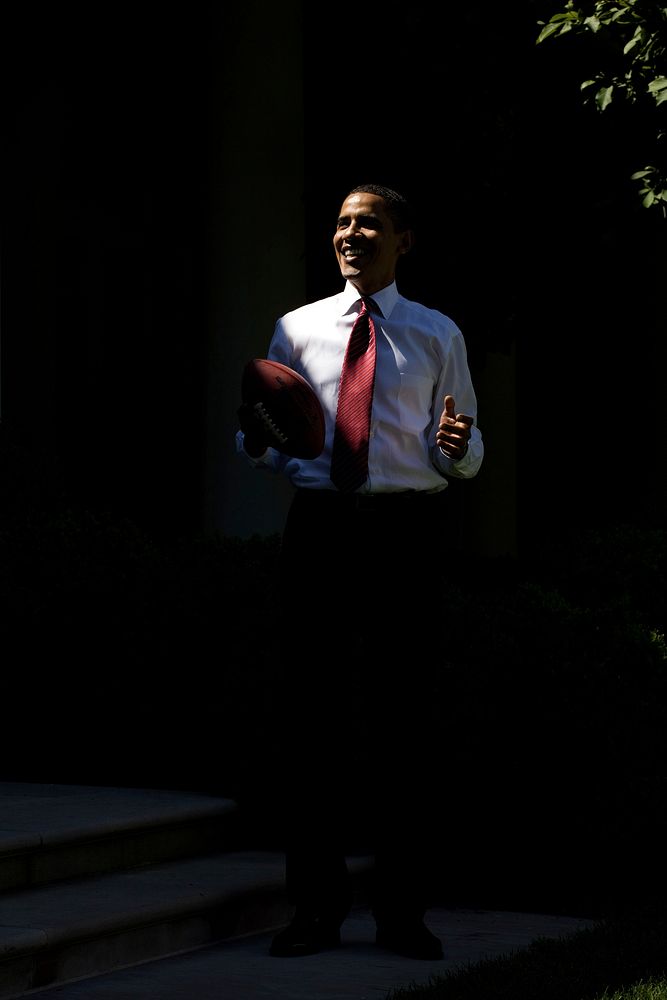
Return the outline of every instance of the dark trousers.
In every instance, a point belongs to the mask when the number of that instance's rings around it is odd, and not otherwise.
[[[422,916],[429,902],[429,863],[438,835],[444,789],[437,787],[437,720],[429,717],[433,682],[437,682],[439,582],[446,569],[447,497],[423,494],[347,497],[334,492],[297,491],[288,515],[282,543],[280,589],[285,627],[282,643],[281,720],[282,792],[286,818],[285,832],[287,887],[292,902],[299,908],[341,922],[353,898],[344,856],[349,849],[366,848],[376,856],[372,905],[377,919]]]

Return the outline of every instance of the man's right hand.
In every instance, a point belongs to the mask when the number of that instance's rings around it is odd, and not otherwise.
[[[278,442],[271,435],[266,423],[256,411],[254,407],[248,404],[242,404],[237,411],[241,429],[244,435],[243,446],[249,456],[256,458],[263,454],[269,447],[274,446]]]

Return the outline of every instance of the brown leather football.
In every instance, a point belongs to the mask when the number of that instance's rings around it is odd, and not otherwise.
[[[267,359],[255,358],[246,363],[242,378],[241,393],[243,405],[250,406],[266,431],[273,447],[284,454],[294,457],[313,459],[319,456],[324,446],[325,436],[325,418],[321,404],[311,384],[296,371],[278,362]]]

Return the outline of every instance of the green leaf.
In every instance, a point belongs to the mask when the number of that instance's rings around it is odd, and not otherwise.
[[[556,14],[551,17],[548,23],[555,23],[565,21],[569,21],[576,20],[578,16],[577,12],[571,12]]]
[[[598,90],[595,96],[595,102],[599,110],[602,111],[608,107],[612,100],[614,86],[613,84],[607,87],[603,87]]]
[[[561,34],[569,30],[571,26],[569,23],[561,24],[556,24],[549,22],[541,31],[535,43],[537,44],[541,43],[549,37],[555,34]]]
[[[594,32],[598,31],[600,27],[600,21],[598,17],[593,15],[584,19],[584,24],[588,27]]]
[[[644,207],[649,207],[653,204],[655,200],[655,196],[653,192],[649,191],[644,198],[642,203]]]
[[[634,0],[632,0],[632,4],[626,5],[620,9],[616,9],[607,19],[609,23],[614,22],[621,19],[625,14],[626,16],[628,6],[632,6],[634,4]]]
[[[652,168],[648,168],[643,170],[635,172],[631,176],[631,180],[638,180],[643,178],[649,175],[653,172]]]
[[[653,94],[656,100],[656,104],[660,104],[667,101],[667,77],[658,77],[649,83],[648,88],[649,93]]]
[[[538,44],[554,34],[562,34],[571,29],[574,23],[579,20],[579,13],[569,9],[568,12],[556,14],[550,18],[548,22],[538,21],[538,24],[544,25],[537,39],[536,44]],[[568,3],[566,7],[571,8],[571,4]]]

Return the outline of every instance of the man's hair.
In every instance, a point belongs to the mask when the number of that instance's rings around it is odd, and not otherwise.
[[[397,232],[402,232],[413,228],[414,222],[413,212],[407,200],[400,194],[394,190],[385,186],[377,184],[363,184],[353,188],[347,196],[357,193],[370,193],[382,198],[386,204],[387,212],[391,219]]]

